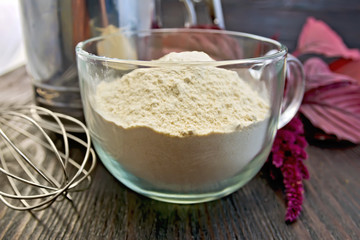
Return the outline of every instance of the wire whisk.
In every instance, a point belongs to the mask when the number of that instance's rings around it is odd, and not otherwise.
[[[72,200],[70,193],[83,190],[88,188],[91,182],[91,178],[90,173],[94,170],[96,163],[96,156],[94,151],[91,147],[91,141],[89,132],[85,125],[80,121],[72,117],[62,114],[53,112],[47,109],[36,106],[23,106],[19,107],[9,107],[5,109],[0,109],[0,200],[9,207],[16,210],[40,210],[49,206],[56,200],[65,198]],[[70,133],[66,128],[67,122],[77,126],[83,130],[83,134]]]

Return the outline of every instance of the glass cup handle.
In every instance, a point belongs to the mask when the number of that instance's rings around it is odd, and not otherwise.
[[[278,125],[278,129],[279,129],[286,125],[293,118],[297,112],[301,104],[303,97],[305,89],[305,75],[302,63],[296,58],[290,54],[288,54],[287,61],[286,76],[287,78],[285,91],[281,109],[281,113]]]

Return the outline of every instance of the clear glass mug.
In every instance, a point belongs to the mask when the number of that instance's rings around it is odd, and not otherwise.
[[[154,199],[178,203],[192,203],[208,201],[222,197],[236,191],[256,175],[269,155],[277,129],[285,125],[295,114],[300,106],[304,91],[304,75],[301,63],[295,58],[288,56],[287,48],[277,41],[254,35],[230,31],[195,29],[159,29],[147,31],[123,31],[111,36],[95,38],[79,43],[76,48],[81,93],[87,125],[90,131],[95,148],[104,165],[117,179],[134,191]],[[184,123],[184,134],[173,135],[142,119],[152,116],[143,116],[137,113],[136,106],[144,109],[155,108],[153,114],[163,119],[164,124],[173,124],[174,129],[182,126],[179,122],[165,119],[178,119],[185,112],[195,115],[204,111],[199,104],[194,109],[188,100],[185,104],[179,102],[180,96],[186,98],[194,88],[190,87],[177,92],[178,98],[160,98],[161,93],[168,94],[169,89],[160,84],[158,89],[143,89],[148,80],[163,83],[167,81],[177,81],[186,86],[185,82],[206,70],[213,71],[212,76],[219,76],[216,84],[221,86],[223,82],[221,72],[230,77],[234,84],[240,86],[239,90],[233,91],[233,95],[239,95],[262,102],[255,105],[247,105],[246,101],[240,104],[237,100],[228,105],[227,92],[211,103],[218,108],[216,113],[208,105],[212,120],[232,118],[235,113],[241,115],[238,108],[246,108],[246,114],[253,116],[261,116],[258,106],[262,105],[263,117],[243,125],[235,121],[222,129],[208,129],[199,123],[198,127],[206,132],[189,131],[187,119]],[[169,52],[202,51],[217,61],[198,60],[186,61],[154,61]],[[174,106],[168,113],[156,111],[159,104]],[[210,83],[203,84],[206,90],[197,94],[215,94]],[[127,115],[119,115],[116,111],[126,111],[135,105],[135,109],[127,111],[136,116],[129,120]],[[159,71],[167,74],[176,71],[184,74],[174,79],[169,75],[163,78]],[[140,86],[141,92],[134,88],[140,77],[146,79]],[[155,106],[149,96],[158,98]],[[120,82],[130,84],[127,90]],[[286,74],[287,76],[286,92],[284,93]],[[202,76],[202,81],[207,81],[206,77]],[[183,76],[189,74],[189,79]]]

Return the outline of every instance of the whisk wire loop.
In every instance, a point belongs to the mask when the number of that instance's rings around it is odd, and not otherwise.
[[[51,112],[50,110],[36,106],[21,106],[8,109],[0,109],[0,144],[0,177],[6,177],[8,184],[4,185],[0,188],[0,200],[7,206],[13,209],[20,210],[41,210],[51,205],[60,196],[73,200],[69,193],[83,190],[89,187],[91,182],[90,174],[94,169],[96,165],[96,156],[94,151],[91,147],[91,140],[89,132],[85,125],[79,120],[63,114]],[[82,160],[78,162],[70,156],[70,142],[73,142],[84,148]],[[64,122],[70,123],[77,126],[83,130],[84,139],[70,133],[66,128]],[[42,155],[42,159],[38,159],[39,154],[35,153],[36,159],[30,152],[37,149],[48,152]],[[32,147],[37,146],[33,149],[29,150],[24,146],[26,141],[30,141]],[[56,146],[61,139],[62,148]],[[62,169],[59,171],[58,166]]]

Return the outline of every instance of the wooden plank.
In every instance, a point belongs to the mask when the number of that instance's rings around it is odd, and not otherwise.
[[[347,45],[352,48],[360,48],[360,17],[360,2],[355,0],[346,2],[337,0],[327,1],[318,0],[314,1],[308,0],[304,1],[298,0],[276,0],[272,1],[260,0],[243,0],[237,1],[227,0],[223,0],[223,8],[227,29],[252,33],[268,37],[278,35],[280,41],[287,45],[291,52],[296,46],[298,36],[307,17],[312,16],[325,22],[342,37]]]
[[[347,0],[345,1],[337,0],[244,0],[222,0],[226,29],[230,30],[246,32],[268,37],[278,35],[280,41],[286,45],[290,51],[295,50],[298,36],[307,17],[312,16],[327,23],[332,28],[343,38],[348,47],[355,48],[360,48],[360,1],[356,0]],[[169,0],[164,3],[162,11],[164,27],[179,27],[183,26],[185,9],[183,5],[176,0]]]

